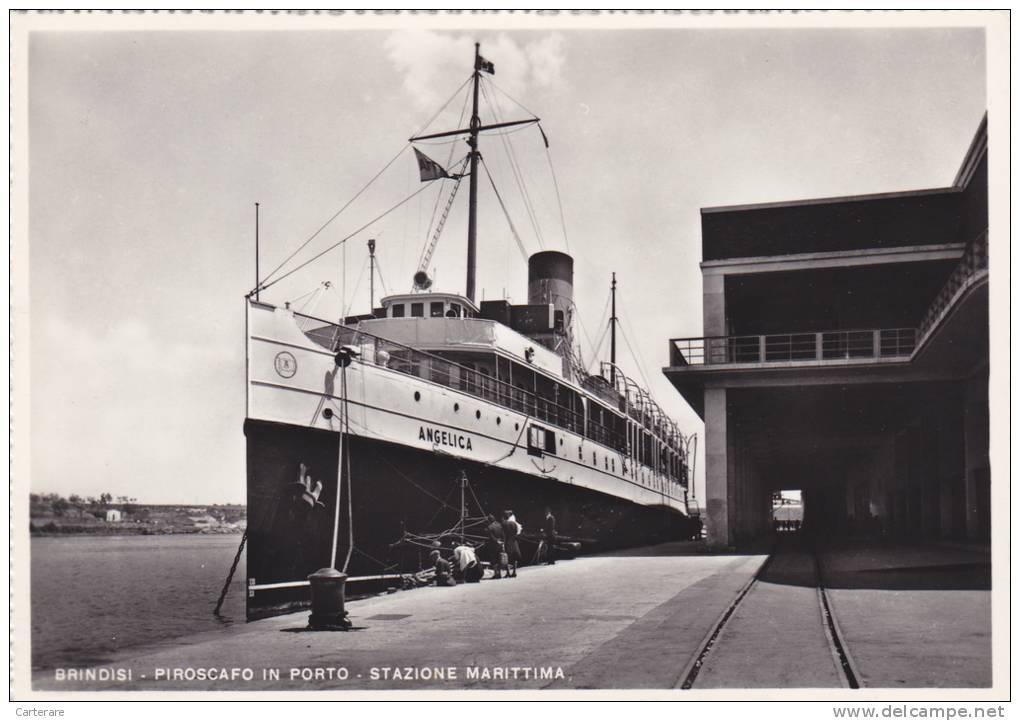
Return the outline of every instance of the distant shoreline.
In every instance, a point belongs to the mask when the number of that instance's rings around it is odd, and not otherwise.
[[[183,530],[174,530],[124,529],[65,531],[58,532],[48,531],[41,531],[30,529],[30,538],[67,538],[88,536],[95,537],[127,537],[144,536],[148,537],[161,536],[199,536],[203,537],[240,535],[244,534],[244,529],[228,529],[217,531]]]
[[[199,527],[180,525],[171,525],[155,526],[131,523],[61,524],[53,523],[51,519],[44,518],[30,520],[30,537],[109,536],[143,536],[188,535],[210,536],[217,535],[239,535],[244,532],[244,528],[226,525],[207,527]]]
[[[141,504],[132,499],[121,497],[116,503],[112,502],[110,494],[102,494],[100,499],[72,496],[66,499],[56,494],[31,494],[29,507],[30,535],[36,537],[91,536],[192,535],[235,535],[243,533],[246,525],[246,507],[240,504],[203,506]]]

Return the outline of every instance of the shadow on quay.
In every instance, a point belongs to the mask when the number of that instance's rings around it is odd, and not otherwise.
[[[780,534],[781,538],[777,539],[775,555],[763,570],[759,581],[782,585],[815,586],[817,577],[814,561],[816,550],[825,587],[831,589],[915,590],[991,590],[991,555],[981,551],[953,549],[934,544],[915,544],[859,541],[819,541],[802,534]]]
[[[592,557],[675,557],[704,555],[708,552],[703,541],[672,541],[650,546],[646,546],[634,548],[603,551],[592,555]]]

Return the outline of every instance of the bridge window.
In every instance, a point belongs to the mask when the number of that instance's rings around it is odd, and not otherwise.
[[[402,304],[395,304],[391,306],[392,312],[390,317],[405,317],[405,305],[401,303]]]
[[[430,302],[430,317],[443,317],[444,307],[444,302]]]
[[[424,303],[418,302],[420,303],[410,303],[410,313],[411,317],[424,317]]]

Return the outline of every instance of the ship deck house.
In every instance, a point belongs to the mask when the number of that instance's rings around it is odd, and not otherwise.
[[[987,540],[990,532],[988,257],[986,122],[982,123],[951,186],[935,189],[702,210],[703,337],[672,339],[666,375],[705,422],[707,527],[711,544],[729,547],[749,541],[770,529],[773,490],[801,490],[806,524],[830,533],[882,535],[889,537]]]

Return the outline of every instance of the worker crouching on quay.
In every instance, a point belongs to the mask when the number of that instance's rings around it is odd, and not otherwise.
[[[430,559],[434,566],[435,570],[434,582],[437,587],[448,586],[455,586],[457,583],[453,576],[453,566],[450,561],[442,558],[439,550],[432,550],[430,554]]]
[[[479,563],[474,548],[469,545],[463,544],[457,546],[453,549],[454,561],[453,575],[456,579],[471,583],[479,582],[484,572],[482,565]]]

